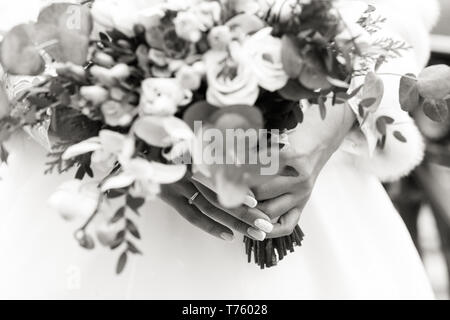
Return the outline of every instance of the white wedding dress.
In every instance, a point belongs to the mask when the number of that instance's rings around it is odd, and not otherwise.
[[[98,248],[91,252],[79,248],[71,233],[78,226],[65,223],[58,214],[48,207],[47,200],[60,183],[71,176],[44,176],[42,172],[46,151],[30,138],[16,138],[7,145],[11,152],[10,165],[1,169],[0,194],[0,298],[47,298],[66,299],[70,298],[143,299],[418,299],[433,299],[433,294],[417,252],[405,227],[380,182],[380,178],[391,179],[406,173],[421,160],[423,145],[413,122],[400,111],[397,97],[398,79],[386,78],[386,86],[388,93],[379,112],[403,118],[400,125],[408,140],[406,145],[390,139],[385,152],[369,156],[370,129],[365,131],[366,136],[353,132],[324,169],[316,185],[311,199],[302,216],[301,225],[306,235],[303,246],[290,255],[275,268],[261,271],[256,265],[247,263],[241,239],[228,243],[217,240],[191,226],[171,208],[159,201],[148,204],[138,222],[144,239],[139,244],[145,255],[132,257],[122,276],[116,276],[114,271],[119,252]],[[409,8],[411,23],[404,38],[422,36],[420,48],[389,66],[391,72],[418,72],[426,59],[427,45],[426,26],[411,15],[422,13]],[[357,15],[358,5],[349,10]],[[295,132],[291,140],[295,146]]]

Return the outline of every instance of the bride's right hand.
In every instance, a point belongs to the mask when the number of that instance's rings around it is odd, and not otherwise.
[[[163,186],[161,194],[161,198],[179,212],[178,213],[195,226],[215,237],[228,241],[233,241],[235,237],[235,233],[243,234],[253,239],[261,241],[265,239],[268,233],[272,231],[273,227],[268,216],[257,209],[242,207],[232,210],[226,209],[220,206],[216,199],[216,195],[210,190],[198,183],[186,179],[174,184]],[[195,199],[189,201],[196,195]]]

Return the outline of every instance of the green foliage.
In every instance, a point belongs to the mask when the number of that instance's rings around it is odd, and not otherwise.
[[[400,102],[402,109],[408,112],[413,112],[420,107],[422,107],[425,114],[434,121],[439,122],[443,122],[448,118],[449,112],[449,107],[446,100],[450,97],[450,67],[445,65],[434,65],[423,70],[417,78],[412,74],[408,74],[402,77],[400,83],[400,88],[399,92]]]
[[[18,75],[39,75],[45,70],[45,62],[41,50],[43,50],[47,53],[55,60],[59,62],[71,62],[80,65],[86,63],[89,46],[89,37],[93,27],[92,17],[89,10],[84,6],[72,4],[56,3],[42,10],[38,19],[37,23],[24,24],[17,26],[5,35],[0,52],[0,60],[6,71],[11,74]]]

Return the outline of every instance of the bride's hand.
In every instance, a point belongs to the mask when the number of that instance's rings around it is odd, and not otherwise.
[[[291,159],[288,163],[287,170],[267,183],[253,190],[259,203],[257,208],[268,215],[273,221],[277,221],[272,232],[267,237],[276,238],[292,234],[299,221],[302,212],[309,200],[317,179],[324,166],[339,147],[352,127],[356,119],[349,107],[343,105],[327,106],[327,116],[325,120],[321,119],[318,108],[312,107],[305,112],[305,119],[290,136],[291,146],[282,151],[282,156]]]
[[[270,222],[269,217],[257,209],[243,207],[233,210],[228,210],[223,208],[217,203],[215,194],[201,184],[186,179],[175,184],[164,186],[162,190],[161,197],[164,201],[173,207],[181,215],[193,225],[214,236],[230,242],[234,239],[234,232],[242,234],[256,240],[264,240],[267,234],[273,230],[273,226]],[[197,195],[194,200],[193,195]]]

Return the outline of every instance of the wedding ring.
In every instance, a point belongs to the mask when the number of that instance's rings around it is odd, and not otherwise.
[[[193,205],[195,200],[199,195],[201,193],[197,192],[188,200],[188,203],[191,205]]]

